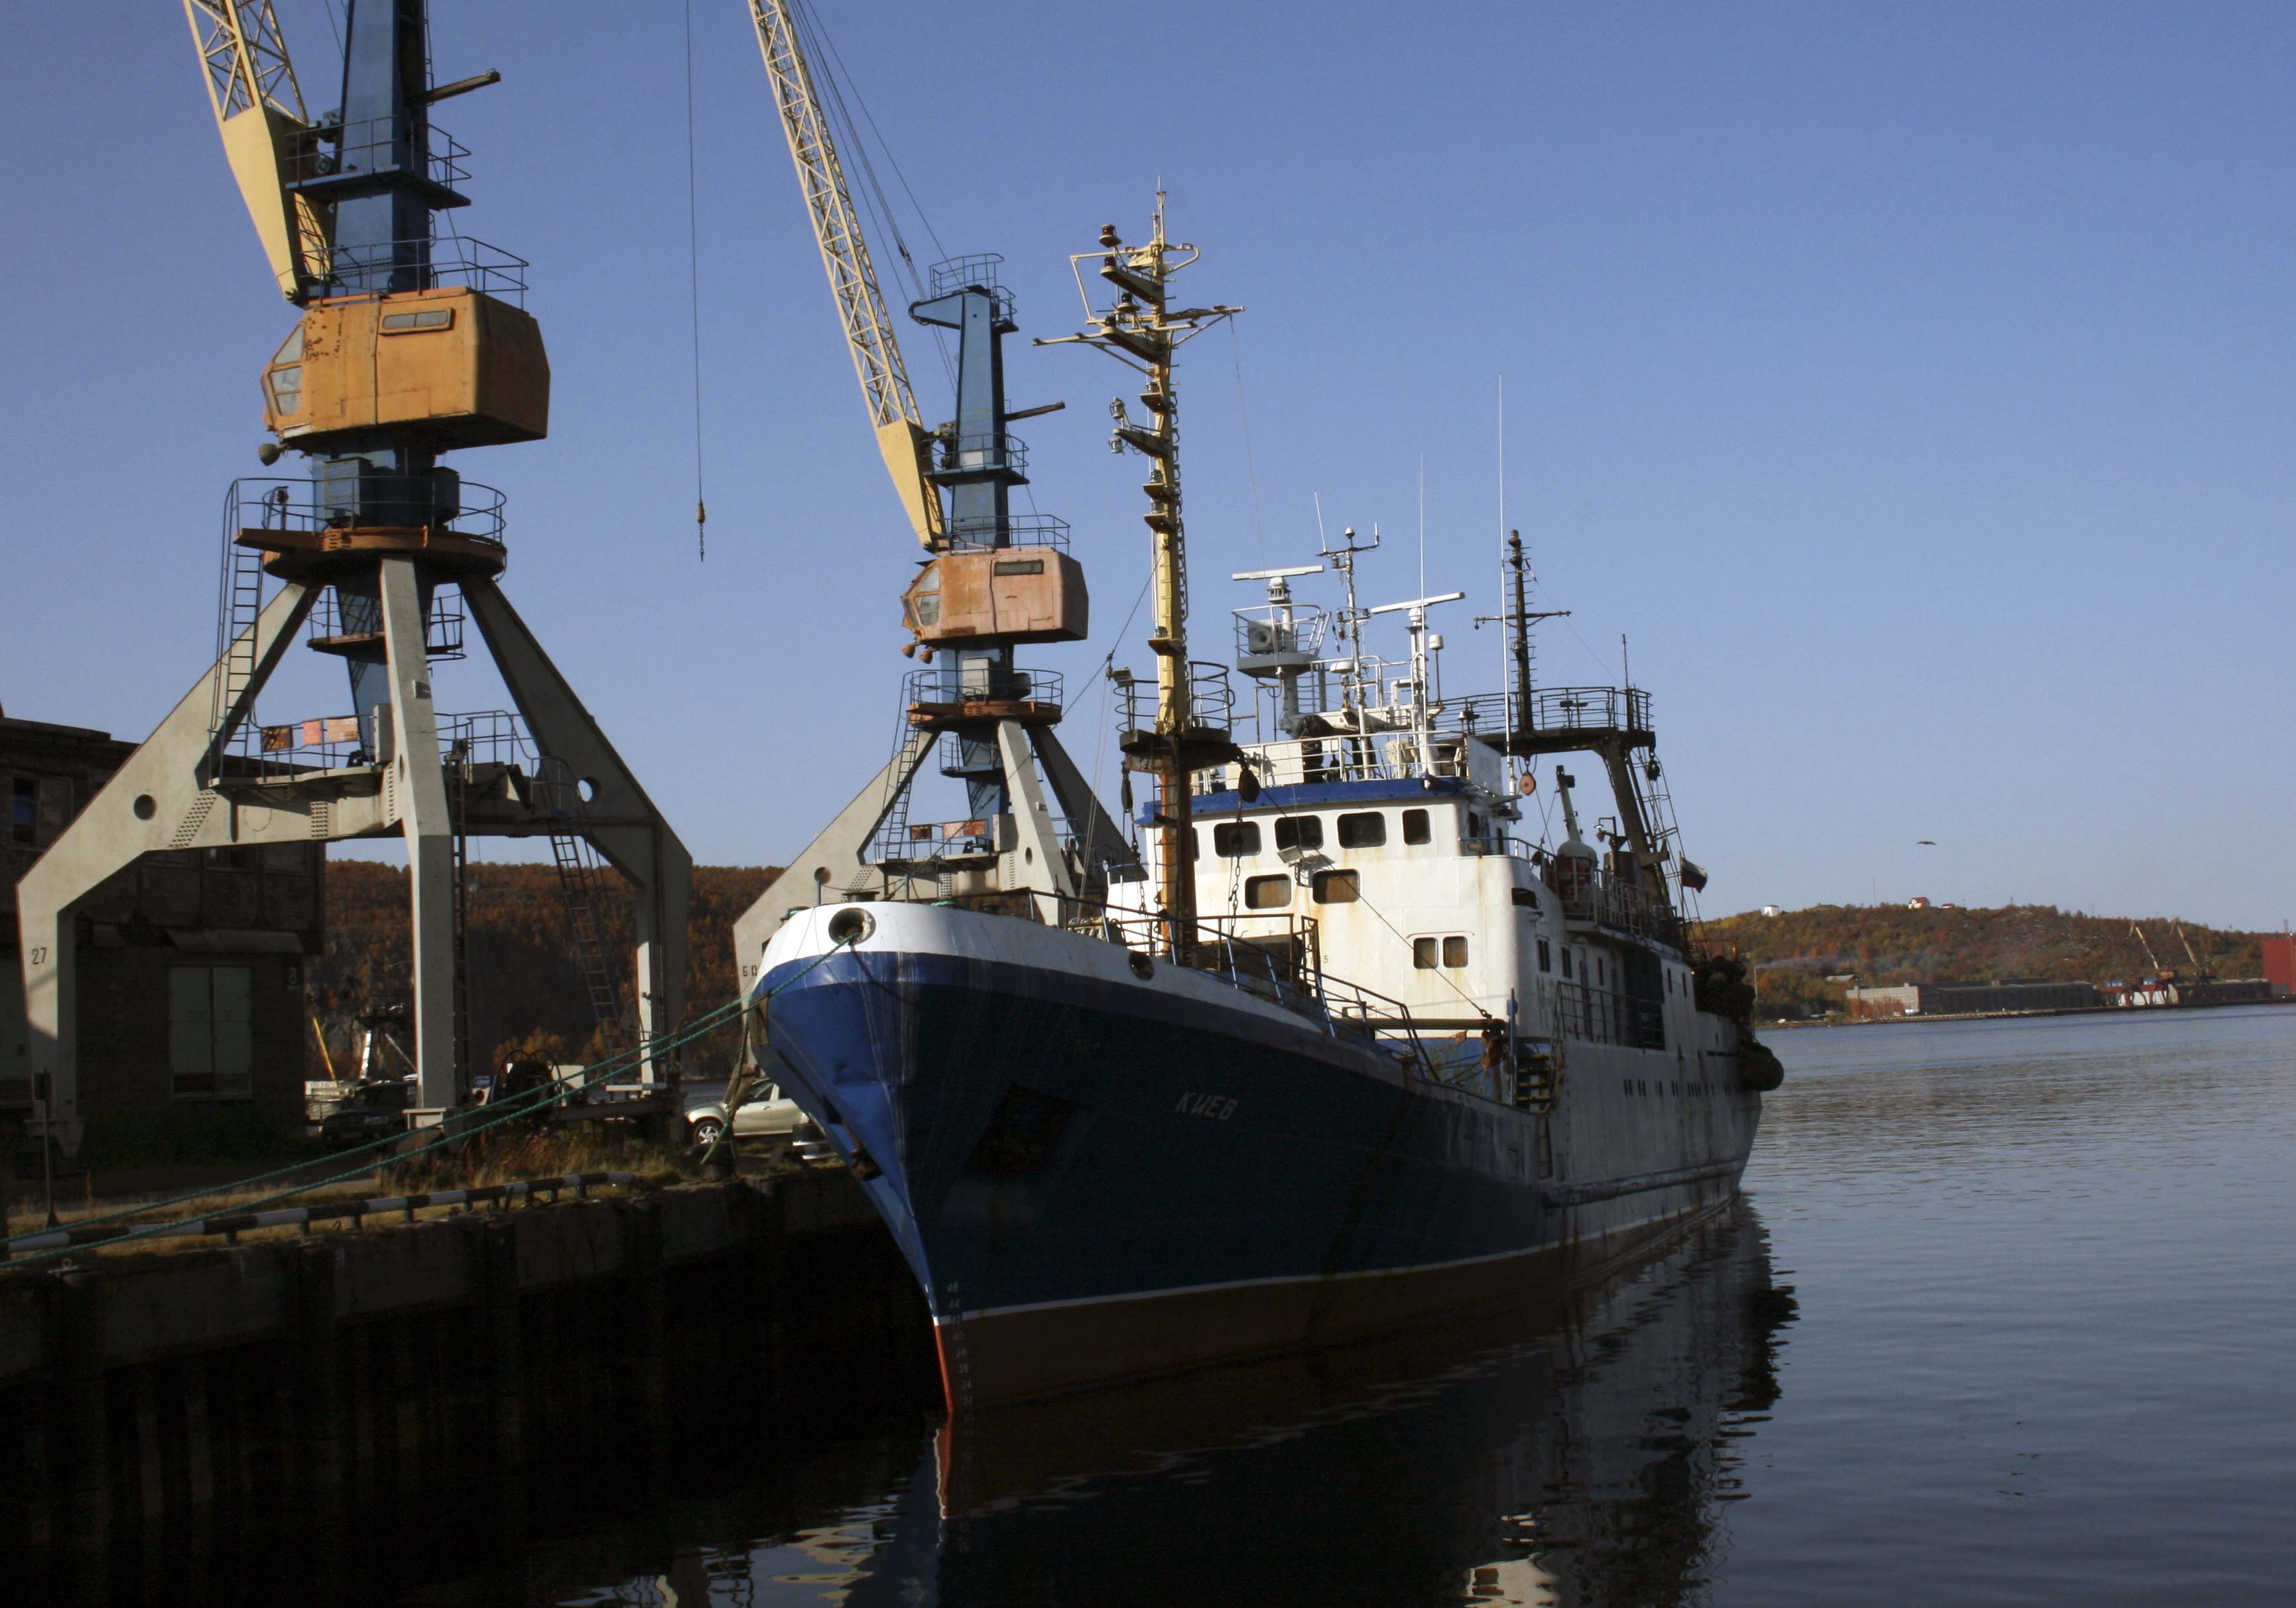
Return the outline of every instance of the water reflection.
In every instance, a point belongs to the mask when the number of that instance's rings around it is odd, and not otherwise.
[[[1567,1303],[1459,1330],[975,1415],[932,1437],[904,1484],[827,1525],[761,1542],[682,1547],[668,1575],[562,1601],[825,1601],[855,1605],[1147,1604],[1668,1604],[1702,1596],[1719,1556],[1744,1440],[1776,1401],[1776,1348],[1795,1311],[1792,1291],[1774,1285],[1760,1223],[1742,1206]]]

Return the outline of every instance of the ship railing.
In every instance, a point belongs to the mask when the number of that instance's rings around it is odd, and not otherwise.
[[[1579,981],[1563,981],[1555,986],[1560,1031],[1565,1036],[1600,1044],[1652,1049],[1665,1048],[1663,1003]]]
[[[1234,721],[1234,691],[1226,665],[1192,660],[1185,667],[1189,709],[1186,725],[1191,729],[1231,730]],[[1126,676],[1116,681],[1119,731],[1163,731],[1161,693],[1156,677]]]
[[[1504,834],[1486,834],[1474,836],[1464,836],[1458,839],[1461,856],[1498,856],[1531,861],[1538,857],[1537,846],[1522,838]]]
[[[1566,921],[1592,924],[1660,942],[1679,949],[1685,948],[1686,936],[1682,918],[1674,910],[1641,890],[1599,868],[1585,873],[1573,872],[1569,857],[1547,857],[1542,866],[1543,878],[1557,894]]]
[[[1616,734],[1648,734],[1652,730],[1651,693],[1639,688],[1607,686],[1534,687],[1526,701],[1500,693],[1476,694],[1449,704],[1459,724],[1495,742],[1503,738],[1511,719],[1514,731],[1523,734],[1585,733],[1591,738]]]
[[[1260,785],[1296,785],[1345,782],[1413,780],[1428,776],[1471,780],[1476,768],[1464,734],[1434,729],[1423,753],[1415,733],[1392,728],[1382,713],[1374,730],[1249,742],[1249,762]],[[1201,772],[1194,788],[1199,792],[1233,792],[1238,782],[1234,764]],[[1492,742],[1496,748],[1496,733],[1487,733]]]
[[[957,895],[932,900],[934,905],[1029,920],[1117,945],[1131,953],[1150,976],[1159,958],[1226,982],[1236,989],[1298,1013],[1331,1033],[1402,1044],[1408,1057],[1423,1066],[1428,1062],[1408,1005],[1328,972],[1321,966],[1318,923],[1310,916],[1267,915],[1199,915],[1184,923],[1167,915],[1037,890],[1022,890]]]

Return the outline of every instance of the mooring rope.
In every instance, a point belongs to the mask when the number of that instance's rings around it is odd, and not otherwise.
[[[507,1099],[498,1112],[489,1106],[483,1120],[439,1134],[392,1159],[408,1161],[530,1114],[543,1106],[587,1090],[616,1072],[695,1041],[752,1009],[759,998],[770,998],[800,981],[855,940],[849,934],[764,994],[741,997],[708,1013],[676,1035],[623,1052],[584,1071],[576,1081],[546,1086]],[[312,1164],[306,1161],[152,1204],[132,1207],[63,1226],[68,1229],[85,1229],[230,1194],[287,1176]],[[347,1171],[290,1186],[250,1202],[234,1203],[234,1213],[242,1213],[364,1177],[372,1168],[365,1163]],[[140,1238],[156,1237],[199,1218],[187,1216],[165,1222],[136,1225],[113,1236],[86,1243],[116,1244]],[[68,1255],[82,1246],[69,1245],[9,1260],[4,1265],[10,1270]],[[402,1143],[403,1132],[341,1153],[348,1155]],[[6,1241],[11,1249],[20,1240],[45,1239],[47,1229]]]

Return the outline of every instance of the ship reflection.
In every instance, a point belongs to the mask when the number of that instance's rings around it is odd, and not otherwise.
[[[852,1604],[1662,1604],[1703,1597],[1729,1503],[1740,1497],[1741,1446],[1777,1399],[1776,1352],[1795,1310],[1791,1289],[1772,1284],[1766,1238],[1750,1207],[1740,1206],[1671,1240],[1667,1249],[1548,1310],[1422,1336],[974,1415],[944,1431],[880,1530],[884,1542],[831,1595]]]

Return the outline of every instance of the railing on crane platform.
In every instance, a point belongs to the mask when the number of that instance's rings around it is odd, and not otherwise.
[[[365,475],[339,482],[252,477],[234,480],[226,493],[225,517],[226,540],[229,543],[240,530],[329,531],[383,523],[426,528],[501,547],[506,500],[500,490],[443,472],[426,476]]]
[[[422,263],[430,289],[459,286],[472,289],[508,304],[522,308],[531,263],[488,242],[464,235],[441,235],[390,242],[332,247],[329,256],[329,280],[340,285],[362,284],[413,259]]]
[[[1064,550],[1070,546],[1070,522],[1054,516],[1038,514],[1010,514],[1000,516],[952,521],[946,534],[952,550],[969,551],[1004,548],[1051,547]]]

